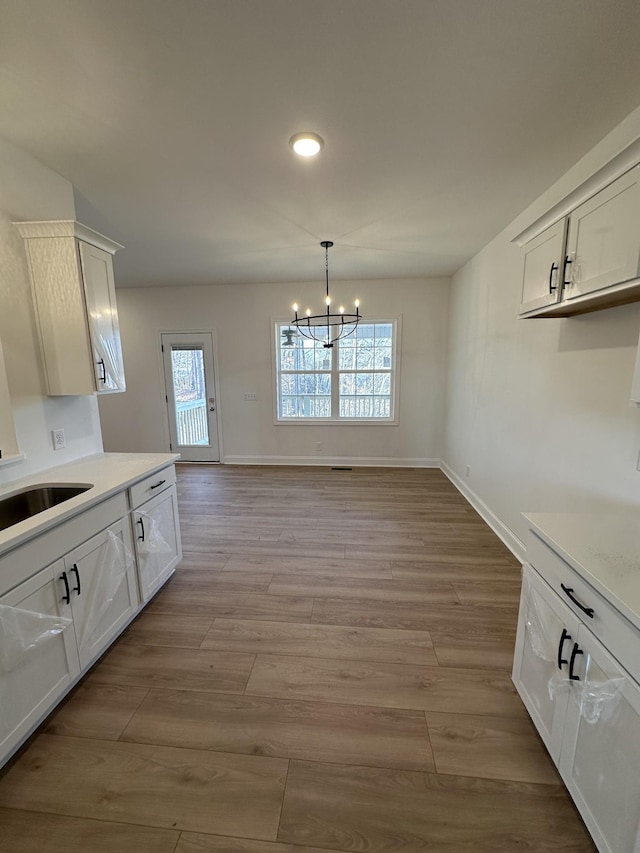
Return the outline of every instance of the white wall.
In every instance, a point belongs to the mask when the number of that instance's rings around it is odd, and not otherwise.
[[[23,461],[0,468],[0,485],[38,471],[101,450],[102,446],[97,405],[95,397],[53,398],[45,397],[23,241],[11,223],[17,220],[74,219],[73,185],[18,149],[0,140],[0,340],[2,344],[18,448],[27,458]],[[67,448],[54,453],[50,434],[53,428],[64,428]],[[0,423],[6,422],[6,404]]]
[[[448,279],[333,283],[333,290],[347,304],[359,295],[366,318],[402,314],[402,352],[399,426],[273,425],[273,379],[271,365],[272,316],[287,319],[292,302],[317,303],[322,300],[323,284],[274,284],[124,289],[117,292],[127,384],[127,394],[101,398],[100,409],[106,450],[135,451],[168,451],[168,431],[159,343],[161,331],[214,330],[218,356],[217,371],[221,392],[220,407],[225,462],[306,462],[327,464],[332,460],[422,465],[440,459],[442,443],[448,291]],[[243,392],[256,391],[257,403],[244,403]],[[315,442],[323,442],[323,453],[315,453]]]
[[[640,303],[570,318],[517,320],[523,267],[521,250],[509,241],[640,134],[639,108],[453,277],[451,293],[448,362],[448,389],[444,459],[455,482],[483,507],[510,544],[517,550],[526,530],[521,514],[527,511],[572,512],[640,505],[640,473],[636,469],[640,440],[640,411],[629,404],[633,369],[640,328]]]

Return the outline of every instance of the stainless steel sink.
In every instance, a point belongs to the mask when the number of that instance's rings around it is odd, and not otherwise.
[[[92,488],[92,484],[68,484],[60,485],[51,484],[47,485],[29,487],[0,499],[0,530],[3,530],[68,500]]]

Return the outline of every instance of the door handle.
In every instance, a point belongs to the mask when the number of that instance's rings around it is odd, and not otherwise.
[[[559,643],[558,650],[557,659],[558,665],[558,669],[562,670],[562,665],[568,663],[567,660],[562,658],[563,647],[565,640],[571,640],[571,636],[567,632],[566,628],[563,628]]]
[[[141,517],[137,519],[136,523],[140,525],[141,529],[141,535],[137,537],[139,541],[144,542],[145,540],[145,534],[144,523],[142,517]]]
[[[566,587],[562,582],[561,587],[563,591],[570,600],[583,612],[590,618],[594,618],[594,612],[593,608],[586,607],[573,595],[574,589]]]
[[[65,604],[70,604],[70,589],[67,576],[67,573],[63,571],[60,577],[63,581],[65,586],[65,593],[63,599]]]
[[[106,382],[106,369],[104,361],[104,359],[100,359],[97,361],[97,365],[101,367],[102,373],[98,377],[98,381],[102,382]]]
[[[81,593],[81,585],[79,572],[76,564],[74,563],[71,569],[70,568],[70,573],[74,573],[76,577],[76,585],[73,591],[80,595]]]
[[[569,680],[580,680],[579,676],[573,674],[575,659],[578,654],[582,655],[583,651],[579,647],[577,643],[574,643],[571,655],[569,669]]]
[[[215,412],[215,407],[210,407],[209,410],[211,412]]]
[[[549,274],[549,294],[551,295],[557,288],[557,282],[555,285],[552,283],[553,279],[553,273],[558,270],[558,264],[554,261],[551,266]]]

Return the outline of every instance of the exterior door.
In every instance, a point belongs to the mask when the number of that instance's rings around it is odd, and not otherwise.
[[[171,449],[181,454],[181,460],[199,462],[218,462],[220,458],[217,423],[212,332],[161,334]]]

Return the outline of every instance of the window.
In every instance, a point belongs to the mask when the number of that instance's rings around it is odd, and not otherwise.
[[[328,348],[299,334],[286,334],[291,328],[288,323],[276,323],[277,422],[308,421],[394,422],[394,411],[397,333],[395,320],[381,320],[373,322],[361,322],[353,334],[336,342],[332,348]]]

